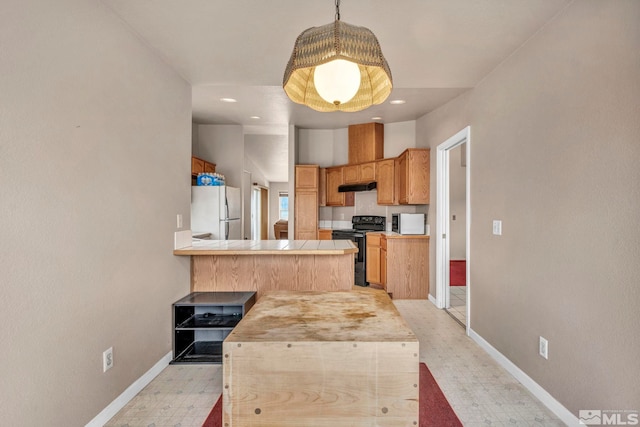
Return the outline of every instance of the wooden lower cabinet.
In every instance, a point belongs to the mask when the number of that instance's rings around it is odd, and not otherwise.
[[[384,240],[385,244],[385,247],[381,247],[380,252],[380,272],[381,284],[384,289],[386,289],[387,285],[387,258],[386,239]]]
[[[410,236],[388,235],[381,233],[367,233],[367,281],[381,286],[395,299],[427,299],[429,290],[429,238],[425,236]]]
[[[381,234],[373,233],[367,233],[366,238],[366,253],[367,257],[366,262],[366,279],[368,283],[382,285],[383,283],[381,279],[381,249],[380,244],[381,238]]]
[[[318,232],[318,239],[321,240],[332,240],[332,230],[330,229],[320,229]]]

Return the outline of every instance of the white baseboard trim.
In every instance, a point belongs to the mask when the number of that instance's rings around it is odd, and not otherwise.
[[[514,377],[552,412],[562,421],[569,426],[578,426],[582,425],[577,417],[523,371],[478,334],[474,330],[470,329],[469,336],[495,360]]]
[[[169,352],[164,356],[150,369],[133,383],[120,395],[87,424],[85,427],[102,427],[114,416],[132,399],[146,386],[167,367],[172,358],[172,352]]]
[[[437,302],[435,298],[430,294],[428,294],[428,298],[431,303],[433,303],[437,308]]]

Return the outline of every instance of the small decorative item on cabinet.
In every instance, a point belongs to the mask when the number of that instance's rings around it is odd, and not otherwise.
[[[173,342],[174,358],[170,364],[187,363],[222,363],[222,342],[254,304],[256,299],[256,292],[194,292],[177,301],[173,305],[173,313],[174,337]]]

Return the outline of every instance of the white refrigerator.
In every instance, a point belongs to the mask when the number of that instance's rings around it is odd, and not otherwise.
[[[241,204],[240,189],[226,186],[192,186],[191,203],[191,229],[193,234],[211,233],[211,238],[215,240],[241,240]]]

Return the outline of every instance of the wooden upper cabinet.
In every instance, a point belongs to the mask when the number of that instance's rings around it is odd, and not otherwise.
[[[362,124],[352,125],[348,127],[348,136],[349,140],[348,159],[348,164],[356,164],[370,162],[383,158],[384,154],[384,126],[380,123],[366,123]]]
[[[397,158],[396,167],[396,174],[398,197],[399,204],[429,204],[430,196],[430,149],[407,149]]]
[[[377,203],[380,205],[390,205],[397,204],[395,186],[395,159],[385,159],[377,162],[375,172],[375,179],[377,182]]]
[[[338,191],[338,187],[344,183],[344,167],[332,167],[330,168],[326,168],[326,206],[353,206],[355,200],[354,193],[342,193]]]
[[[343,169],[344,184],[349,184],[358,183],[360,180],[360,176],[359,165],[350,165],[348,166],[344,166]]]
[[[200,173],[205,173],[203,172],[211,173],[215,173],[216,168],[216,164],[211,163],[197,157],[192,157],[191,172],[192,176],[196,176]]]
[[[207,173],[215,173],[216,169],[216,165],[212,163],[204,161],[204,172]]]
[[[326,206],[327,195],[326,168],[319,168],[319,179],[318,190],[319,206]]]
[[[318,189],[319,175],[319,165],[296,165],[295,170],[295,189],[309,189],[316,190]]]
[[[192,175],[196,175],[204,172],[204,164],[205,164],[204,160],[200,159],[196,157],[192,157],[191,171]]]
[[[343,166],[344,184],[366,183],[371,182],[376,180],[375,169],[376,171],[376,162],[369,162],[365,163],[356,165],[349,165]]]
[[[338,187],[343,184],[343,168],[341,167],[326,168],[326,206],[342,206],[344,203],[344,193],[338,193]]]
[[[407,162],[407,156],[406,151],[396,159],[394,164],[395,168],[394,174],[395,178],[395,185],[396,197],[399,204],[407,204],[407,192],[406,188],[407,178],[407,170],[406,166]]]
[[[360,180],[362,182],[370,182],[376,180],[376,162],[369,162],[359,165]]]

